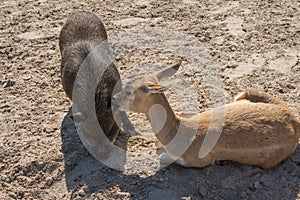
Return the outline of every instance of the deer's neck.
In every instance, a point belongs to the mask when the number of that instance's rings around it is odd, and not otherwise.
[[[163,94],[156,98],[148,109],[147,116],[150,122],[153,131],[160,142],[164,145],[168,144],[177,133],[179,127],[180,121],[177,117],[173,111],[166,98]]]

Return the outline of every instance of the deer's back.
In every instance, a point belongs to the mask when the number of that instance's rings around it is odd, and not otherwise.
[[[285,107],[279,105],[264,103],[234,103],[230,104],[227,104],[224,110],[217,111],[214,116],[211,111],[205,112],[200,114],[200,134],[205,134],[210,124],[212,118],[222,116],[221,112],[225,111],[224,125],[220,137],[218,144],[225,147],[233,147],[240,148],[244,146],[260,147],[263,145],[272,145],[275,143],[281,143],[284,141],[293,141],[298,140],[300,134],[298,128],[300,126],[299,121],[291,111]]]

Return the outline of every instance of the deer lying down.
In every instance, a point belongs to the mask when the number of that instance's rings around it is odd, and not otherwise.
[[[208,111],[200,113],[196,116],[188,118],[177,116],[173,111],[168,102],[164,93],[166,87],[160,84],[159,81],[176,73],[181,63],[181,61],[155,74],[137,77],[131,79],[122,91],[114,97],[114,104],[121,110],[130,110],[134,112],[145,113],[158,140],[164,147],[178,134],[191,139],[190,145],[184,153],[179,157],[173,156],[172,151],[160,154],[161,161],[177,158],[176,163],[186,167],[204,167],[214,163],[215,161],[228,160],[250,165],[255,165],[265,168],[272,168],[284,160],[293,153],[297,146],[300,134],[300,122],[295,115],[283,102],[268,94],[251,89],[245,91],[240,95],[235,98],[235,102],[225,105],[225,117],[223,129],[217,142],[210,152],[203,157],[199,156],[199,151],[211,123],[212,111]],[[162,121],[159,116],[163,115],[162,110],[166,110],[166,122],[162,124]],[[196,126],[196,133],[192,138],[189,132],[193,131]],[[152,109],[159,105],[160,109]],[[180,147],[181,143],[176,146]]]
[[[88,12],[80,11],[74,13],[69,16],[60,33],[59,44],[61,55],[61,71],[63,87],[68,97],[72,100],[74,83],[75,83],[76,77],[80,67],[87,67],[93,65],[98,68],[104,67],[92,57],[88,57],[95,49],[104,46],[106,49],[106,45],[102,45],[107,39],[107,35],[106,30],[103,24],[97,16]],[[111,97],[114,90],[122,89],[118,83],[120,80],[120,76],[117,67],[114,63],[111,63],[104,71],[101,77],[98,78],[95,99],[95,108],[98,121],[105,135],[113,142],[120,130],[119,126],[114,118],[111,106]],[[136,133],[125,112],[121,112],[120,115],[124,123],[123,128],[125,132]],[[75,119],[85,118],[86,113],[73,113],[73,116],[79,116]],[[86,76],[85,82],[91,83],[90,77]],[[88,96],[82,94],[82,99],[87,101]]]

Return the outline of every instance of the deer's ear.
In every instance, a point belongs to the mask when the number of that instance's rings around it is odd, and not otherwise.
[[[166,91],[167,89],[167,87],[163,85],[159,84],[152,83],[148,83],[144,85],[143,88],[146,93],[162,93]]]
[[[178,61],[170,66],[157,73],[157,79],[160,81],[175,74],[179,68],[182,62],[181,60],[179,61]]]

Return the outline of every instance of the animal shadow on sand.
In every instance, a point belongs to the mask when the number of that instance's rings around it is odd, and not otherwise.
[[[68,116],[71,112],[71,108],[68,113],[64,118],[61,127],[62,149],[64,156],[66,185],[72,199],[92,197],[115,199],[162,199],[166,200],[173,199],[276,199],[295,199],[299,198],[300,180],[300,145],[292,155],[292,156],[278,166],[272,169],[264,170],[258,167],[243,165],[233,162],[229,162],[224,165],[214,165],[203,168],[185,168],[173,164],[159,171],[153,175],[142,178],[140,174],[132,175],[127,175],[120,171],[109,168],[93,157],[86,149],[83,145],[77,133],[73,122]]]

